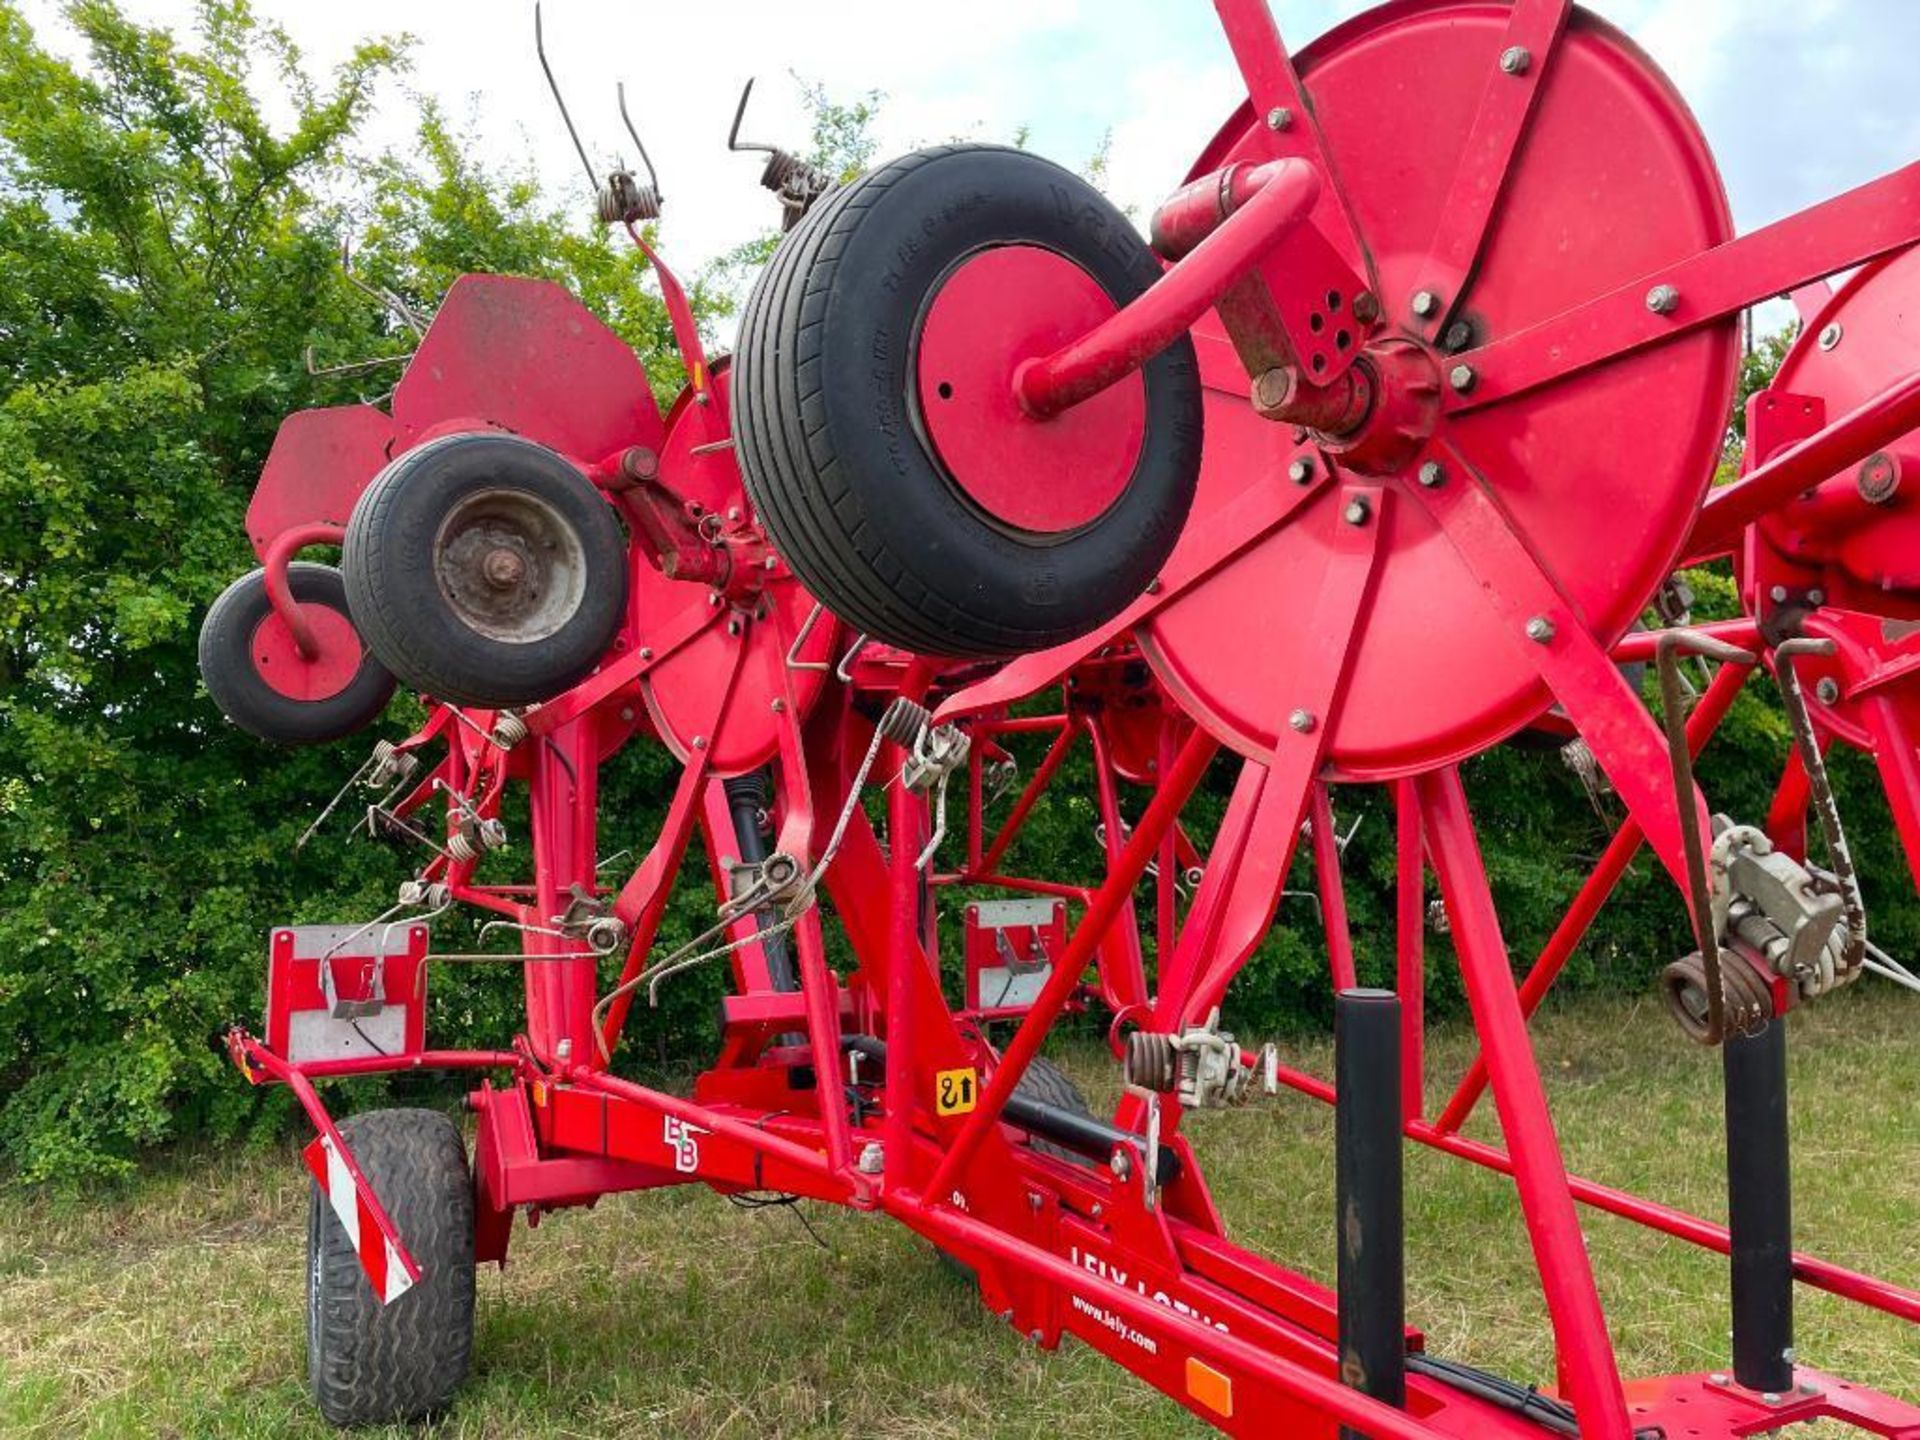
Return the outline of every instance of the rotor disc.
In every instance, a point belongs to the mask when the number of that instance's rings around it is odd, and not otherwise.
[[[712,604],[706,589],[670,578],[637,554],[630,578],[635,598],[629,644],[652,649],[660,658],[644,675],[641,692],[659,738],[682,762],[690,758],[696,738],[704,743],[712,771],[723,776],[744,773],[768,761],[778,748],[780,716],[772,707],[789,684],[801,719],[818,699],[834,654],[835,621],[823,612],[807,635],[798,666],[786,668],[786,656],[816,607],[813,599],[782,562],[766,573],[756,615],[743,620],[728,603]],[[718,527],[752,515],[737,463],[729,450],[700,450],[707,428],[684,392],[670,413],[659,465],[683,499],[697,502]],[[731,368],[723,363],[712,372],[717,404],[730,399]]]
[[[1737,335],[1729,321],[1482,409],[1439,419],[1431,440],[1457,450],[1492,495],[1510,525],[1602,645],[1624,634],[1676,560],[1719,457],[1737,363]],[[1471,347],[1510,335],[1730,238],[1731,222],[1716,168],[1689,111],[1647,57],[1610,26],[1576,10],[1553,51],[1453,323],[1466,323]],[[1410,310],[1489,78],[1498,74],[1509,7],[1459,2],[1388,5],[1335,30],[1296,57],[1331,163],[1327,204],[1343,198],[1365,250],[1386,321],[1374,342],[1398,334],[1428,347],[1444,375],[1449,352],[1429,342]],[[1376,578],[1356,625],[1344,701],[1327,738],[1334,770],[1347,779],[1384,779],[1452,762],[1492,744],[1539,716],[1550,700],[1522,640],[1488,600],[1500,577],[1476,577],[1414,496],[1412,473],[1364,477],[1388,488]],[[1289,522],[1153,614],[1139,639],[1166,684],[1225,742],[1249,754],[1269,752],[1290,712],[1290,677],[1321,580],[1338,546],[1338,487],[1330,486]],[[1255,486],[1274,484],[1295,461],[1340,465],[1254,411],[1216,315],[1194,329],[1208,383],[1203,474],[1186,538]],[[1272,134],[1244,106],[1196,164],[1194,176],[1274,154]]]

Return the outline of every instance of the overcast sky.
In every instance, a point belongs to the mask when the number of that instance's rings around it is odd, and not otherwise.
[[[1112,128],[1111,190],[1147,215],[1243,93],[1207,0],[964,0],[936,5],[899,0],[546,0],[547,47],[596,160],[620,148],[613,84],[623,78],[667,197],[665,239],[671,261],[686,272],[768,225],[774,213],[749,157],[728,155],[723,140],[741,82],[760,76],[747,128],[752,138],[803,140],[806,121],[791,74],[821,81],[835,97],[885,92],[878,130],[884,154],[960,136],[1002,140],[1026,124],[1031,148],[1077,168]],[[1741,228],[1752,228],[1920,156],[1920,105],[1912,72],[1920,51],[1920,0],[1602,0],[1595,8],[1633,34],[1677,82],[1697,113],[1724,172]],[[406,32],[418,40],[408,87],[438,98],[493,158],[533,157],[555,193],[577,197],[578,165],[547,97],[532,48],[529,0],[257,0],[255,11],[282,24],[320,69],[334,66],[360,37]],[[1367,8],[1363,0],[1272,0],[1283,31],[1295,49],[1334,22]],[[404,142],[411,108],[398,87],[385,97],[373,131],[377,142]],[[121,0],[139,18],[188,28],[193,0]],[[60,44],[55,3],[27,0],[27,13]]]

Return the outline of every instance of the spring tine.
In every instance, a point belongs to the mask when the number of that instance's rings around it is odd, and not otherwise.
[[[656,203],[663,203],[664,199],[655,169],[630,117],[625,97],[624,82],[617,82],[617,96],[619,112],[629,135],[633,140],[649,176],[649,185],[654,193]]]
[[[1774,648],[1775,672],[1796,745],[1809,781],[1809,792],[1842,894],[1848,928],[1847,964],[1857,966],[1864,959],[1867,943],[1867,925],[1864,901],[1827,767],[1804,697],[1795,662],[1802,655],[1832,655],[1838,650],[1834,640],[1803,637],[1787,640]]]
[[[350,776],[348,780],[332,798],[297,840],[294,847],[295,851],[301,850],[351,791],[371,769],[376,762],[376,756],[370,755]]]
[[[1696,632],[1674,630],[1663,633],[1655,649],[1662,699],[1662,717],[1674,783],[1688,882],[1687,901],[1707,981],[1708,1019],[1702,1043],[1713,1047],[1725,1039],[1725,991],[1721,954],[1712,914],[1711,888],[1694,808],[1695,792],[1691,755],[1687,738],[1679,655],[1684,652],[1705,653],[1726,652],[1716,657],[1735,663],[1751,663],[1753,656]]]
[[[759,142],[739,140],[739,133],[756,78],[751,76],[745,83],[728,136],[728,149],[736,152],[747,151],[774,154],[777,147]]]
[[[831,668],[829,661],[809,662],[800,660],[798,656],[824,611],[824,605],[816,601],[788,650],[785,661],[789,669],[825,672]]]
[[[853,643],[834,669],[835,676],[843,682],[850,683],[852,678],[849,671],[850,666],[869,643],[869,636],[863,632],[856,637]]]
[[[592,192],[597,195],[600,182],[571,119],[560,88],[546,56],[544,42],[541,4],[535,0],[535,31],[537,56],[560,114],[581,162]]]

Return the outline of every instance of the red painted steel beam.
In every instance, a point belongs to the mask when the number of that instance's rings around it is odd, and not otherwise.
[[[1485,1045],[1496,1106],[1511,1149],[1513,1172],[1554,1335],[1563,1387],[1580,1420],[1582,1435],[1603,1440],[1629,1440],[1632,1435],[1620,1375],[1538,1068],[1514,985],[1510,964],[1457,768],[1420,775],[1416,781],[1433,860],[1452,925],[1458,963],[1476,1025]]]
[[[998,1121],[1004,1107],[1047,1034],[1073,995],[1105,932],[1131,897],[1166,828],[1174,823],[1218,749],[1218,742],[1198,727],[1188,739],[1119,858],[1093,898],[1051,975],[1001,1058],[978,1105],[955,1136],[926,1194],[942,1198],[952,1193],[984,1137]]]
[[[988,1256],[1072,1294],[1085,1295],[1149,1334],[1172,1332],[1186,1348],[1255,1377],[1285,1394],[1299,1397],[1341,1423],[1380,1440],[1435,1440],[1445,1434],[1338,1381],[1157,1303],[1139,1290],[1129,1289],[1026,1241],[943,1205],[931,1206],[893,1195],[882,1203],[913,1227],[931,1233],[957,1247]]]
[[[1318,172],[1304,161],[1276,161],[1263,188],[1137,299],[1084,336],[1043,357],[1023,361],[1014,372],[1014,389],[1024,411],[1042,422],[1087,399],[1140,368],[1186,333],[1234,283],[1240,280],[1306,218],[1321,190]]]
[[[1729,1242],[1725,1227],[1664,1204],[1577,1176],[1567,1177],[1572,1196],[1579,1203],[1723,1255],[1728,1254]],[[1795,1278],[1807,1286],[1920,1325],[1920,1293],[1797,1251],[1792,1258]],[[1407,1137],[1440,1152],[1510,1177],[1515,1173],[1512,1157],[1500,1148],[1443,1131],[1435,1122],[1411,1121],[1406,1128]],[[1297,1092],[1327,1104],[1335,1102],[1335,1087],[1326,1080],[1283,1065],[1278,1072],[1280,1082]]]
[[[1740,480],[1710,493],[1688,543],[1689,555],[1713,555],[1733,547],[1745,526],[1920,426],[1920,372],[1915,372],[1886,387],[1867,401],[1813,435],[1778,454]]]
[[[1501,61],[1491,68],[1414,292],[1426,292],[1440,299],[1423,321],[1430,334],[1444,334],[1477,265],[1498,206],[1571,9],[1571,0],[1515,0],[1500,48]]]
[[[1448,393],[1443,404],[1450,414],[1481,409],[1570,378],[1590,368],[1726,320],[1753,305],[1920,241],[1920,162],[1754,232],[1647,275],[1541,323],[1456,357],[1453,364],[1470,368],[1476,379],[1470,391]],[[1648,295],[1659,285],[1676,289],[1679,302],[1663,312],[1649,308]]]
[[[1631,815],[1623,823],[1524,980],[1519,996],[1523,1016],[1531,1019],[1644,843],[1644,831]],[[1686,732],[1690,751],[1696,758],[1726,715],[1751,672],[1751,666],[1722,665],[1687,721]],[[1457,1131],[1471,1113],[1485,1089],[1488,1067],[1484,1054],[1477,1054],[1435,1126],[1442,1134]]]

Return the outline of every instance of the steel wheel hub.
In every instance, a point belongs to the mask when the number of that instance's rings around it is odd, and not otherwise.
[[[518,644],[534,643],[556,634],[577,611],[584,597],[585,559],[580,538],[559,513],[544,502],[519,491],[488,488],[465,498],[449,512],[436,537],[433,551],[434,579],[463,624],[492,640]]]

